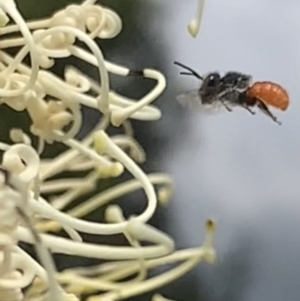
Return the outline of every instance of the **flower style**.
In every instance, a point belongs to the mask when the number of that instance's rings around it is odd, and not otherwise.
[[[210,219],[206,225],[206,237],[203,245],[198,248],[176,251],[173,239],[161,231],[147,224],[159,204],[167,204],[172,194],[173,182],[168,175],[159,173],[145,174],[138,164],[146,160],[145,152],[135,139],[130,124],[130,119],[153,121],[161,118],[161,111],[151,103],[160,96],[166,87],[165,77],[158,71],[153,69],[133,70],[105,60],[100,48],[94,39],[110,39],[117,36],[122,28],[122,22],[116,12],[98,5],[92,0],[88,0],[79,5],[69,5],[48,19],[25,22],[12,0],[0,0],[0,103],[5,104],[15,111],[27,111],[31,123],[29,129],[12,128],[9,133],[12,143],[0,142],[0,148],[3,153],[0,174],[0,300],[14,301],[63,300],[79,300],[82,294],[90,293],[89,301],[110,300],[119,300],[153,290],[174,280],[191,269],[201,261],[214,262],[215,254],[212,242],[215,225]],[[86,215],[108,204],[114,200],[140,188],[144,190],[147,202],[144,212],[126,219],[120,206],[110,204],[105,211],[105,220],[101,222],[91,222],[84,219]],[[111,90],[109,83],[109,73],[125,76],[143,77],[155,80],[157,84],[152,90],[139,100],[130,99]],[[75,56],[98,69],[99,79],[92,79],[73,66],[66,66],[63,79],[49,70],[58,59]],[[73,256],[102,259],[108,262],[88,268],[76,267],[57,272],[52,255],[57,253]],[[92,131],[82,140],[75,139],[82,125],[81,109],[84,105],[100,111],[102,118]],[[81,234],[105,235],[124,234],[130,246],[115,246],[96,244],[84,241]],[[134,178],[98,193],[95,188],[101,179],[119,177],[126,169]],[[45,146],[54,142],[63,143],[68,149],[52,159],[42,158]],[[155,277],[148,277],[148,271],[158,266],[176,262],[183,262],[176,267]],[[21,248],[19,242],[31,243],[35,248],[39,262],[34,259]],[[111,126],[120,127],[119,135],[109,136],[107,130]],[[12,47],[20,47],[19,51],[14,58],[4,51]],[[88,194],[93,196],[78,204],[75,200]],[[31,56],[30,67],[22,61],[27,55]],[[86,44],[88,51],[77,45],[77,39]],[[64,230],[69,237],[58,236],[59,230]],[[20,31],[20,36],[11,38],[6,36]],[[164,300],[163,296],[155,295],[152,300]],[[73,176],[65,177],[61,174],[66,171]],[[34,144],[32,137],[37,137],[38,143]],[[149,242],[147,246],[142,245],[141,241]],[[8,24],[9,17],[15,24]],[[156,192],[153,185],[159,186]]]
[[[189,33],[192,37],[196,38],[199,32],[200,27],[203,13],[204,5],[205,0],[198,0],[198,4],[197,8],[196,15],[188,24],[187,28]]]

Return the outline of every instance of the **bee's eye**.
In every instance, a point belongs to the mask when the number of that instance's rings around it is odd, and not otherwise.
[[[207,87],[213,87],[217,86],[220,80],[220,76],[216,74],[213,74],[209,76],[207,85],[209,86]]]

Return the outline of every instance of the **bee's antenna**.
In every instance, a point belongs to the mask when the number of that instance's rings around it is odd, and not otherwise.
[[[194,77],[194,74],[190,72],[181,72],[178,74],[185,75],[193,75]]]
[[[203,77],[199,75],[196,71],[187,66],[180,63],[176,61],[175,60],[174,64],[179,66],[189,71],[190,72],[180,72],[181,75],[192,75],[196,77],[201,80],[203,80]]]

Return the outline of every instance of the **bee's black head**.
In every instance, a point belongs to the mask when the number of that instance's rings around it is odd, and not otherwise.
[[[213,94],[218,92],[220,87],[221,81],[221,77],[219,73],[217,72],[213,72],[209,74],[204,78],[204,79],[199,90],[200,93],[207,94]]]

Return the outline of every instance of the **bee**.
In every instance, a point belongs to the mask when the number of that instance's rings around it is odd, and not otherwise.
[[[222,76],[217,72],[210,72],[207,76],[203,77],[192,69],[178,62],[173,63],[189,71],[180,72],[180,74],[187,75],[191,75],[201,80],[201,86],[196,90],[192,90],[183,93],[177,96],[178,101],[183,105],[197,103],[201,105],[202,110],[214,108],[220,108],[220,104],[224,108],[231,112],[234,107],[242,107],[254,115],[255,113],[251,108],[256,106],[258,108],[275,122],[281,124],[273,114],[272,114],[267,105],[272,106],[285,112],[289,104],[289,96],[285,89],[279,85],[270,81],[256,82],[252,85],[252,76],[238,72],[229,71]]]

